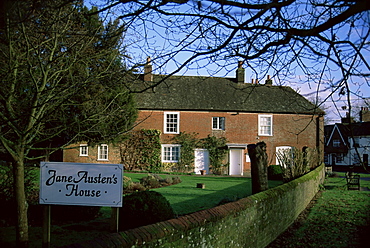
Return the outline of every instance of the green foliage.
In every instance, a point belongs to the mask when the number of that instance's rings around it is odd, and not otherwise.
[[[133,183],[131,178],[129,177],[123,176],[123,185],[124,189],[129,188]]]
[[[218,137],[208,135],[208,137],[201,140],[203,147],[209,151],[210,166],[214,174],[215,174],[219,175],[223,173],[225,166],[223,163],[228,151],[226,146],[227,140],[225,137],[218,138]]]
[[[198,133],[191,133],[181,132],[181,133],[173,138],[174,142],[181,145],[180,159],[175,169],[179,172],[185,172],[192,171],[194,168],[194,161],[195,157],[194,150],[198,145],[199,144],[199,140],[197,137]]]
[[[56,221],[61,223],[70,222],[84,221],[93,220],[97,218],[100,214],[100,211],[101,207],[95,206],[76,206],[58,205],[54,205],[56,206],[52,206],[51,212],[53,221]]]
[[[140,182],[144,187],[149,188],[156,188],[160,187],[160,183],[159,181],[161,178],[160,179],[157,177],[153,175],[150,175],[149,173],[149,175],[140,179]]]
[[[166,220],[176,217],[171,206],[165,197],[161,194],[157,192],[153,191],[144,191],[131,194],[124,197],[123,202],[123,206],[120,210],[119,217],[120,220],[119,229],[121,231],[141,226],[147,225]]]
[[[283,171],[282,170],[280,165],[272,165],[268,166],[268,178],[272,180],[281,180],[283,179],[282,176]]]
[[[160,131],[151,129],[144,129],[137,131],[132,131],[127,135],[127,139],[120,144],[120,153],[122,162],[125,166],[125,170],[131,171],[133,170],[137,170],[155,172],[160,171],[161,167],[161,152]]]
[[[0,219],[5,223],[14,225],[15,218],[14,217],[16,214],[14,185],[13,170],[12,166],[9,162],[8,164],[0,165],[0,199],[2,206],[2,211],[0,211]],[[38,169],[31,167],[25,167],[25,181],[24,179],[25,186],[25,191],[26,197],[28,204],[38,204],[38,185],[36,184],[37,180],[37,175]]]

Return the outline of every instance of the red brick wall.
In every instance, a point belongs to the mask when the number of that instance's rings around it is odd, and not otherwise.
[[[323,139],[323,118],[320,117],[319,132],[317,129],[317,121],[316,116],[292,114],[273,114],[273,136],[258,136],[258,113],[241,113],[231,112],[227,113],[221,112],[205,112],[187,111],[185,112],[180,112],[180,132],[194,132],[199,133],[199,138],[204,138],[208,135],[222,136],[226,137],[229,143],[242,144],[250,144],[264,141],[267,145],[267,152],[269,156],[269,160],[271,164],[275,163],[274,153],[277,146],[294,146],[301,149],[305,146],[313,148],[317,146],[317,133],[321,134],[319,139]],[[135,128],[156,129],[163,131],[164,117],[163,111],[140,111],[138,121],[140,124]],[[212,117],[225,117],[225,131],[212,130]],[[175,135],[169,134],[162,134],[161,139],[163,143],[171,143],[171,138]],[[249,163],[244,162],[244,171],[250,170]],[[323,142],[320,140],[320,147],[323,148]]]
[[[317,117],[308,115],[288,114],[272,114],[273,118],[273,136],[258,136],[258,113],[243,113],[231,112],[227,113],[221,112],[173,111],[180,112],[180,132],[197,132],[199,138],[204,138],[208,135],[220,136],[227,137],[228,143],[239,144],[251,144],[263,141],[267,144],[267,152],[270,164],[275,164],[276,160],[274,154],[277,146],[293,146],[301,149],[305,146],[313,148],[318,144],[323,152],[323,117],[319,117],[319,128],[317,128]],[[109,146],[109,161],[97,161],[97,147],[89,147],[89,156],[85,157],[79,156],[79,143],[73,147],[64,151],[63,161],[68,162],[95,163],[121,163],[118,147]],[[162,131],[161,140],[162,143],[172,143],[171,139],[173,138],[174,134],[163,134],[164,122],[164,111],[140,111],[135,129],[156,129]],[[225,131],[217,130],[212,130],[212,117],[225,117]],[[250,171],[250,165],[244,158],[244,171]],[[316,140],[319,133],[320,141]],[[247,149],[245,149],[244,153],[247,153]]]

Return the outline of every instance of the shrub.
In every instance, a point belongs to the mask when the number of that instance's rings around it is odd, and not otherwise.
[[[281,180],[283,179],[282,174],[283,172],[280,165],[270,165],[268,168],[268,178],[272,180]]]
[[[173,183],[173,178],[171,177],[167,177],[167,178],[160,180],[160,183],[163,185],[172,185]]]
[[[159,180],[163,179],[156,175],[153,175],[149,174],[149,175],[140,179],[140,183],[145,187],[149,189],[153,188],[157,188],[160,187],[160,183]]]
[[[177,184],[182,182],[182,180],[178,177],[174,177],[172,178],[173,184]]]
[[[124,176],[123,179],[123,186],[124,190],[128,188],[130,188],[130,187],[133,183],[131,178],[129,177]]]
[[[167,220],[175,217],[173,210],[169,203],[165,197],[159,193],[154,191],[143,191],[141,192],[137,192],[130,195],[125,196],[123,200],[123,206],[120,210],[119,217],[119,230],[122,231],[134,228],[141,226],[152,224],[158,222]]]
[[[99,216],[101,207],[95,206],[80,206],[58,205],[53,205],[51,209],[52,220],[55,221],[59,222],[80,221],[87,221],[92,220],[98,217]]]
[[[124,193],[129,193],[141,191],[145,191],[146,189],[142,184],[138,183],[134,182],[136,183],[132,183],[128,188],[125,188]]]

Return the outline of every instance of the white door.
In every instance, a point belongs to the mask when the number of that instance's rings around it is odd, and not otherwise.
[[[206,170],[206,174],[210,173],[209,172],[209,153],[207,149],[195,149],[195,158],[194,163],[195,167],[194,170],[196,174],[201,174],[200,170]]]
[[[229,174],[232,175],[242,175],[243,169],[243,149],[230,149],[229,154],[229,163],[230,169]]]

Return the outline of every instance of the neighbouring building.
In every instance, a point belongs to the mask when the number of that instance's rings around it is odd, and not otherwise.
[[[331,125],[326,125],[325,128],[325,164],[332,166],[359,166],[363,165],[369,168],[370,140],[370,117],[368,109],[369,108],[363,107],[360,112],[360,122],[353,122],[353,119],[348,116],[342,119],[342,122]]]
[[[136,96],[139,113],[135,129],[156,129],[161,131],[162,155],[162,162],[176,163],[181,156],[181,147],[173,142],[173,137],[180,134],[180,132],[197,133],[200,139],[209,136],[224,137],[228,140],[227,147],[228,151],[227,162],[228,166],[227,175],[241,175],[250,170],[250,162],[246,145],[263,141],[267,144],[267,151],[271,165],[276,163],[275,153],[279,148],[294,147],[301,149],[305,147],[316,148],[323,152],[324,144],[324,129],[323,118],[324,112],[318,108],[290,87],[272,85],[272,80],[268,78],[264,84],[258,83],[245,83],[245,73],[240,62],[234,78],[191,76],[169,76],[152,74],[150,60],[148,60],[142,80],[137,83],[138,87],[149,88]],[[84,143],[74,149],[64,150],[64,161],[71,162],[101,162],[120,163],[117,151],[114,147],[104,144],[94,148],[88,147]],[[205,170],[209,173],[209,161],[207,149],[197,149],[194,151],[195,157],[195,171]]]

